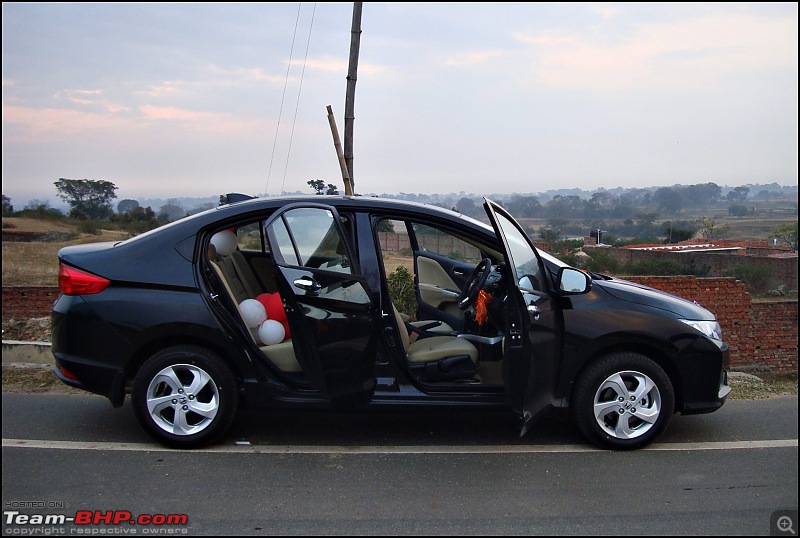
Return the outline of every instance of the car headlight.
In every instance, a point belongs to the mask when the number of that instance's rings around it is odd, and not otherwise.
[[[720,324],[715,320],[695,320],[681,319],[681,321],[699,331],[708,337],[715,340],[722,341],[722,330]]]

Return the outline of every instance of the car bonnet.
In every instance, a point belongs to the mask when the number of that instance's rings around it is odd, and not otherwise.
[[[593,280],[593,285],[601,288],[617,299],[643,305],[649,306],[670,312],[680,318],[692,320],[715,320],[715,315],[697,303],[647,286],[624,280],[612,279],[610,280]]]

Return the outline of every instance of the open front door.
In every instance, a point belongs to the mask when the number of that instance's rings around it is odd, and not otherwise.
[[[368,401],[375,387],[374,371],[378,332],[375,305],[343,233],[342,221],[334,208],[320,204],[292,204],[275,213],[265,223],[266,234],[272,254],[277,284],[284,302],[296,356],[310,384],[338,406]]]
[[[503,376],[508,398],[514,410],[521,413],[524,421],[521,434],[525,433],[532,422],[552,406],[560,355],[563,321],[557,304],[551,296],[550,283],[546,277],[543,264],[530,240],[516,221],[508,213],[495,203],[485,199],[484,207],[495,230],[503,245],[506,267],[503,278],[509,280],[506,310],[507,314],[505,331]]]

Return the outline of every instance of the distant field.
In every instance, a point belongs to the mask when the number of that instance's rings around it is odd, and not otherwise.
[[[38,234],[53,232],[76,235],[74,240],[56,242],[34,241],[27,242],[2,241],[2,285],[7,286],[22,286],[57,285],[58,267],[57,252],[64,246],[102,241],[117,241],[125,238],[127,234],[117,231],[102,231],[100,235],[86,234],[79,234],[74,227],[63,223],[25,218],[6,217],[2,219],[4,236],[9,231],[15,234],[33,233]]]
[[[60,232],[75,232],[75,227],[61,222],[18,217],[3,217],[3,232],[9,231],[16,232],[29,232],[44,233],[53,231]]]
[[[65,246],[92,242],[121,240],[127,237],[126,232],[105,230],[98,235],[79,233],[75,226],[63,222],[14,217],[4,217],[2,221],[4,239],[2,243],[2,281],[4,286],[13,285],[57,285],[58,264],[57,259],[58,250]],[[734,218],[717,209],[708,212],[705,218],[715,218],[718,229],[724,229],[724,233],[719,234],[718,238],[748,240],[767,240],[773,227],[797,221],[797,214],[789,214],[785,211],[773,211],[762,207],[756,216]],[[17,238],[27,235],[58,234],[75,237],[69,240],[19,242],[10,240],[12,235]],[[396,257],[387,252],[386,267],[388,274],[401,265],[405,265],[413,272],[406,255]],[[518,220],[537,235],[539,228],[547,226],[548,220],[543,218]],[[694,220],[703,216],[686,214],[674,217],[683,220]]]
[[[772,230],[780,226],[797,222],[797,215],[762,215],[743,217],[732,217],[720,214],[710,214],[706,216],[695,216],[681,215],[674,217],[672,221],[697,221],[702,218],[714,219],[717,231],[714,238],[721,239],[750,240],[768,240],[772,235]],[[525,227],[533,231],[536,239],[539,230],[549,226],[549,219],[543,218],[518,218],[519,223]],[[671,219],[659,219],[654,222],[660,227]],[[581,222],[581,226],[587,236],[590,230],[588,226]]]

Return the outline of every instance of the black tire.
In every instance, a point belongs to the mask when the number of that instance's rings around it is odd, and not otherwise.
[[[219,356],[203,348],[194,346],[175,346],[160,351],[147,360],[135,377],[132,390],[132,404],[137,419],[146,432],[160,443],[175,448],[196,448],[216,442],[231,425],[238,407],[238,393],[236,380],[231,370]]]
[[[657,363],[640,354],[628,352],[609,354],[590,365],[580,376],[575,386],[570,406],[573,419],[582,434],[599,447],[625,450],[641,448],[653,442],[667,427],[674,412],[675,405],[674,388],[667,374]]]

